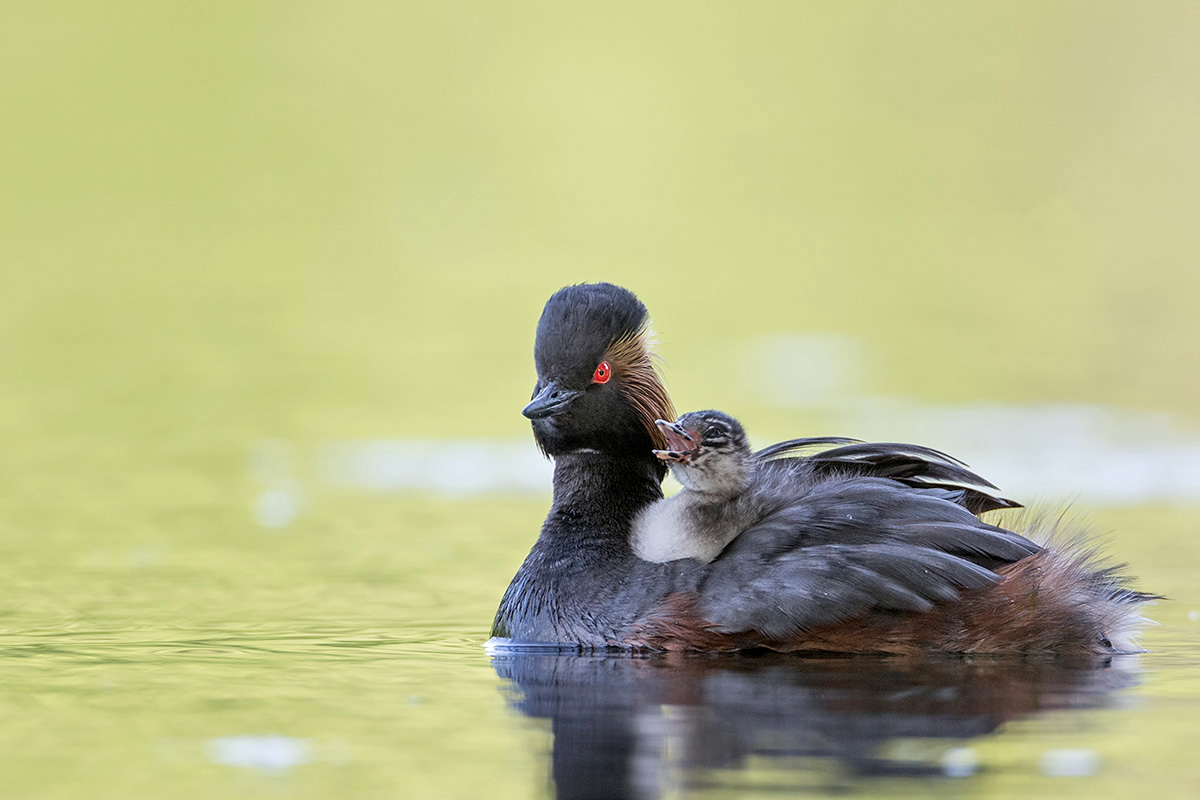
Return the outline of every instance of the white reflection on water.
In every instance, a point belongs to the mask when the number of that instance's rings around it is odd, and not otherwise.
[[[553,468],[529,439],[514,441],[472,440],[409,440],[333,441],[320,449],[318,456],[318,473],[328,485],[379,491],[420,490],[452,494],[474,494],[492,492],[544,493],[549,490]]]
[[[820,417],[821,430],[803,429],[810,421],[788,430],[751,432],[756,445],[804,435],[838,435],[878,441],[907,441],[934,447],[960,458],[1001,488],[1002,493],[1027,504],[1066,499],[1091,507],[1162,503],[1200,505],[1200,430],[1166,414],[1088,405],[1007,406],[990,404],[951,406],[863,394],[859,389],[860,376],[867,373],[863,349],[854,340],[830,334],[791,334],[767,337],[751,343],[742,361],[750,371],[741,383],[752,391],[754,405],[795,409],[799,418]],[[462,496],[490,493],[545,494],[550,491],[552,467],[527,437],[516,440],[373,439],[330,441],[319,447],[315,457],[316,478],[325,485],[379,492],[411,491]],[[285,442],[263,441],[251,455],[251,472],[262,488],[254,506],[259,524],[271,528],[285,527],[302,511],[302,494],[293,478],[296,459]]]
[[[863,349],[851,338],[826,334],[797,334],[765,337],[750,343],[742,362],[758,367],[744,381],[755,390],[759,401],[772,407],[814,411],[831,420],[834,429],[794,435],[841,435],[870,440],[907,441],[935,447],[965,460],[1008,495],[1024,502],[1058,499],[1080,500],[1091,506],[1120,506],[1162,502],[1192,505],[1200,503],[1200,430],[1168,414],[1081,404],[1048,404],[1025,406],[986,404],[954,406],[921,403],[910,399],[872,396],[858,391],[858,377],[869,372]],[[825,370],[821,392],[815,394],[781,384],[781,376],[806,377],[819,366]]]
[[[317,762],[343,767],[351,762],[351,749],[348,742],[338,739],[321,742],[276,734],[260,735],[235,735],[211,738],[205,742],[205,749],[208,760],[216,764],[280,773],[295,767]]]
[[[208,740],[207,751],[210,762],[224,765],[278,771],[309,763],[311,759],[311,744],[310,740],[278,735],[243,735],[219,737]]]
[[[299,497],[295,490],[285,487],[281,487],[265,490],[259,494],[255,504],[255,517],[261,526],[271,528],[280,528],[288,526],[299,513]]]
[[[1003,406],[927,406],[896,400],[862,398],[846,404],[837,415],[843,420],[827,431],[797,430],[753,438],[759,446],[790,436],[823,434],[846,435],[873,440],[908,441],[935,447],[963,459],[1008,495],[1024,502],[1065,499],[1093,506],[1127,506],[1158,502],[1189,505],[1200,504],[1200,436],[1182,430],[1165,415],[1090,406],[1007,407]],[[548,493],[553,469],[528,440],[510,441],[467,440],[368,440],[335,442],[323,447],[318,455],[319,476],[329,485],[382,492],[423,491],[461,495],[488,493]]]
[[[294,478],[294,458],[289,445],[285,442],[277,440],[265,440],[258,443],[250,453],[250,472],[255,481],[264,487],[254,501],[253,510],[255,518],[262,527],[280,529],[289,526],[300,513],[302,506],[302,495],[297,482]]]
[[[946,751],[941,760],[942,772],[949,777],[968,777],[978,772],[979,762],[979,757],[973,749],[968,747],[955,747]]]
[[[934,406],[880,398],[858,398],[843,409],[844,422],[839,426],[858,438],[912,441],[940,449],[965,460],[1008,495],[1024,501],[1058,498],[1084,501],[1088,506],[1127,506],[1158,502],[1192,505],[1200,503],[1200,437],[1166,414],[1079,405],[1009,406]]]
[[[1042,773],[1050,777],[1085,777],[1093,775],[1099,770],[1100,760],[1098,753],[1090,749],[1058,749],[1048,751],[1042,756],[1040,765]]]

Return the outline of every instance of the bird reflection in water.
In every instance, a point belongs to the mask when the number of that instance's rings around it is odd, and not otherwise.
[[[1137,656],[1122,656],[1094,663],[997,658],[968,660],[960,659],[803,658],[776,654],[725,656],[619,656],[550,652],[492,652],[492,664],[510,691],[510,705],[529,718],[550,720],[553,737],[551,768],[557,798],[653,798],[685,790],[761,786],[761,776],[750,775],[749,763],[769,768],[772,788],[844,789],[847,781],[866,776],[921,777],[970,774],[975,768],[971,752],[960,749],[964,740],[994,733],[1003,723],[1051,710],[1102,708],[1114,703],[1114,691],[1137,683]],[[944,746],[904,748],[914,740],[939,740]]]

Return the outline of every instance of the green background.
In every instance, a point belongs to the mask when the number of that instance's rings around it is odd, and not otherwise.
[[[1199,7],[1192,3],[353,3],[42,3],[6,8],[0,28],[0,398],[0,780],[14,796],[472,796],[523,797],[543,790],[547,736],[515,721],[480,649],[496,602],[539,527],[546,498],[379,495],[325,487],[313,473],[313,453],[330,439],[526,438],[533,326],[545,297],[564,283],[609,279],[637,291],[654,314],[677,407],[725,407],[755,429],[803,436],[822,417],[769,406],[739,378],[748,343],[777,332],[827,332],[854,338],[870,356],[863,391],[930,404],[1087,404],[1164,412],[1194,431],[1200,394],[1200,239]],[[1189,745],[1200,700],[1196,504],[1108,509],[1094,515],[1111,552],[1172,601],[1157,608],[1137,711],[1099,713],[1074,741],[1105,753],[1106,774],[1054,785],[1056,792],[1129,791],[1153,781],[1184,796],[1198,779]],[[262,440],[286,442],[305,492],[302,514],[283,532],[256,525],[250,455]],[[275,775],[209,763],[204,742],[239,733],[278,733],[314,741],[314,763]],[[1033,764],[1042,741],[1019,730],[977,745],[993,764]],[[995,797],[1041,785],[1019,769],[973,780],[977,792]]]

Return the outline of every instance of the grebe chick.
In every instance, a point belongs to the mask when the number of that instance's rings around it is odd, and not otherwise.
[[[949,501],[976,515],[996,509],[1020,507],[1019,503],[991,494],[995,487],[942,452],[910,444],[866,443],[838,436],[785,440],[752,454],[743,425],[720,410],[689,412],[673,423],[662,420],[655,421],[666,441],[666,448],[652,451],[684,487],[680,493],[647,506],[634,520],[631,537],[633,552],[646,562],[661,563],[688,558],[704,563],[712,562],[739,534],[799,499],[809,486],[805,476],[815,470],[833,475],[883,477],[901,483],[927,496]]]
[[[631,543],[636,555],[646,561],[661,563],[683,558],[691,558],[704,563],[710,562],[740,533],[762,518],[762,503],[739,502],[753,483],[754,463],[744,429],[737,420],[721,412],[709,410],[686,413],[673,423],[661,419],[655,422],[668,441],[668,449],[654,451],[655,456],[667,464],[675,478],[685,487],[679,493],[648,506],[634,521]]]

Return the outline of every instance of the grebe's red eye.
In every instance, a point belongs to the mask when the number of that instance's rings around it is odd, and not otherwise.
[[[593,383],[603,384],[608,382],[611,376],[611,368],[607,361],[602,361],[596,368],[593,377]]]

